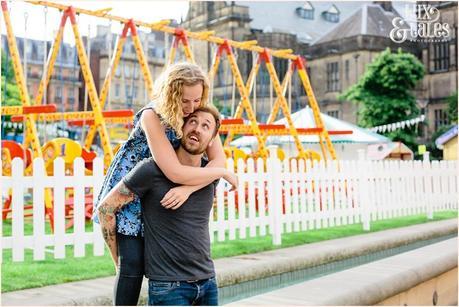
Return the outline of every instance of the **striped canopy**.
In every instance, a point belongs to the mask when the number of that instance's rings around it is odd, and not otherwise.
[[[392,142],[388,138],[378,134],[339,119],[321,113],[322,120],[327,130],[343,130],[352,131],[352,134],[336,135],[330,135],[332,143],[374,144],[379,143],[385,143]],[[291,115],[293,121],[296,128],[316,128],[312,110],[309,106],[296,112]],[[252,146],[258,143],[254,136],[244,136],[230,143],[232,146],[241,147]],[[275,144],[276,145],[290,143],[294,142],[292,136],[269,136],[267,140],[267,145]],[[319,143],[319,139],[317,135],[300,135],[300,142],[307,144],[314,144]],[[284,118],[276,121],[275,124],[288,126],[286,119]]]

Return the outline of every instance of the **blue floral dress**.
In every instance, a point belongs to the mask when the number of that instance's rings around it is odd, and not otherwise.
[[[139,162],[146,158],[151,157],[151,152],[148,146],[146,136],[140,124],[140,117],[143,111],[147,109],[154,109],[151,103],[140,110],[134,117],[134,128],[128,139],[120,148],[116,154],[108,170],[101,190],[98,196],[96,206],[98,206],[101,200],[115,185],[119,183],[124,176]],[[134,200],[125,206],[117,213],[116,218],[117,232],[126,235],[137,236],[143,233],[143,225],[142,221],[140,200],[136,195]],[[178,139],[174,130],[170,127],[165,130],[165,133],[175,150],[180,144],[180,139]],[[99,223],[97,215],[93,214],[95,222]]]

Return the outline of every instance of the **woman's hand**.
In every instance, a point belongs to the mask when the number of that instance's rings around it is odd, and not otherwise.
[[[189,197],[194,190],[192,186],[187,186],[183,185],[185,186],[180,186],[170,189],[163,198],[160,202],[163,207],[167,209],[170,209],[175,210],[181,207],[183,204]]]

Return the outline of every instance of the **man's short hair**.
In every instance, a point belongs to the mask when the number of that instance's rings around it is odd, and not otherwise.
[[[220,114],[217,108],[212,105],[206,105],[208,106],[203,106],[196,108],[192,114],[186,118],[184,123],[186,123],[191,116],[193,114],[197,112],[203,112],[208,113],[212,115],[215,121],[215,129],[213,133],[214,138],[217,134],[221,124]]]

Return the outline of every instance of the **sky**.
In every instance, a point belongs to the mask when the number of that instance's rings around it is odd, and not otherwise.
[[[71,1],[65,0],[55,0],[51,2],[66,4],[71,4],[79,8],[94,10],[108,8],[112,8],[109,14],[127,18],[133,18],[140,21],[151,22],[159,21],[163,19],[175,19],[179,21],[181,17],[185,18],[188,10],[188,2],[175,0],[163,1],[132,0],[128,1],[124,0],[113,1],[101,0],[75,0]],[[51,8],[47,8],[47,21],[46,28],[44,23],[45,17],[45,10],[43,6],[35,5],[16,0],[17,1],[8,1],[8,5],[15,36],[24,37],[24,34],[27,30],[27,38],[42,40],[46,38],[51,40],[59,25],[61,14],[57,9]],[[96,32],[96,24],[110,25],[108,21],[101,18],[82,15],[79,18],[80,27],[80,35],[87,35],[90,30],[91,36],[95,36]],[[73,45],[73,36],[69,21],[68,20],[65,30],[64,37],[64,41]],[[117,32],[121,29],[121,25],[117,22],[112,22],[112,27],[113,31]],[[3,18],[0,24],[2,34],[6,34]]]

